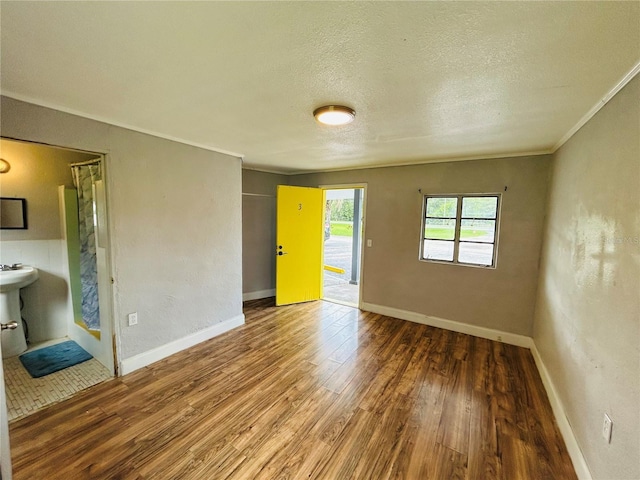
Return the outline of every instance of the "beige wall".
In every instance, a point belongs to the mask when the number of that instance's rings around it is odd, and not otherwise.
[[[9,137],[91,151],[106,153],[105,170],[109,208],[115,321],[119,332],[119,356],[122,360],[185,337],[224,321],[238,318],[242,316],[241,239],[241,163],[239,159],[7,98],[2,96],[1,114],[2,134]],[[139,325],[127,327],[126,314],[138,311]]]
[[[0,175],[0,196],[26,198],[28,218],[28,230],[1,230],[0,235],[2,240],[12,241],[17,240],[48,240],[61,238],[58,198],[58,185],[73,187],[73,183],[69,164],[96,158],[96,155],[53,148],[45,146],[12,141],[2,139],[0,143],[0,156],[11,164],[10,172]]]
[[[594,479],[640,479],[640,100],[640,78],[636,77],[554,155],[553,180],[550,188],[549,207],[534,328],[535,343],[558,391],[569,420]],[[608,445],[601,437],[604,412],[609,414],[614,422],[612,442]]]
[[[548,177],[550,156],[527,157],[334,172],[294,176],[290,177],[290,184],[308,186],[339,184],[367,183],[365,239],[372,239],[373,246],[364,248],[363,283],[363,301],[369,303],[523,335],[531,335]],[[489,269],[431,263],[418,261],[422,210],[422,197],[418,189],[425,194],[456,193],[503,193],[497,269]]]
[[[288,176],[243,169],[243,292],[247,298],[259,298],[270,295],[275,286],[275,280],[276,202],[276,185],[288,185]]]

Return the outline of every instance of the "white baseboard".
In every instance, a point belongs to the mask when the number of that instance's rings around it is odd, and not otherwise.
[[[169,356],[217,336],[239,326],[243,325],[245,321],[244,315],[242,314],[187,336],[164,345],[123,360],[120,363],[120,374],[125,375],[163,359]]]
[[[414,312],[363,302],[361,306],[361,309],[388,316],[444,329],[448,330],[497,341],[521,347],[530,348],[534,345],[531,337],[473,325],[426,315]]]
[[[533,356],[552,408],[559,429],[563,438],[577,475],[580,480],[592,480],[592,477],[571,426],[566,416],[565,410],[553,382],[536,346],[534,342],[530,349]]]
[[[471,335],[501,342],[530,349],[533,356],[552,408],[555,418],[571,459],[577,475],[580,480],[593,480],[573,431],[567,418],[563,405],[532,338],[530,337],[472,325],[395,308],[363,302],[360,309],[388,316]]]
[[[275,296],[275,289],[270,289],[266,290],[263,290],[251,292],[243,293],[243,301],[255,300],[264,298],[273,297]]]

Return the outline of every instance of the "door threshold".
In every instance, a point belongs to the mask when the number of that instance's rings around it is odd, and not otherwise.
[[[360,308],[358,304],[345,301],[327,298],[326,297],[321,300],[326,301],[332,303],[355,308]]]

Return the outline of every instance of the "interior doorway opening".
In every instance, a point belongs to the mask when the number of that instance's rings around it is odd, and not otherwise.
[[[356,307],[360,306],[361,286],[362,243],[364,212],[364,187],[325,188],[324,238],[323,299],[328,301]]]
[[[23,212],[24,228],[16,229],[0,226],[0,264],[16,266],[17,271],[31,269],[37,273],[34,281],[18,289],[11,319],[22,323],[21,338],[3,336],[0,344],[0,371],[4,365],[5,390],[8,420],[14,420],[33,413],[47,405],[65,399],[90,386],[113,377],[115,370],[114,324],[113,320],[107,212],[107,194],[105,184],[105,157],[101,154],[18,140],[0,138],[3,157],[14,163],[14,168],[0,179],[3,195],[23,199],[28,208]]]

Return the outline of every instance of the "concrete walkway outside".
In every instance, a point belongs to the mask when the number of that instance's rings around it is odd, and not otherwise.
[[[352,237],[340,236],[335,235],[324,241],[324,264],[344,269],[346,273],[340,274],[324,270],[323,282],[324,294],[324,299],[357,306],[359,302],[359,285],[353,285],[349,283],[351,279],[352,255]]]

